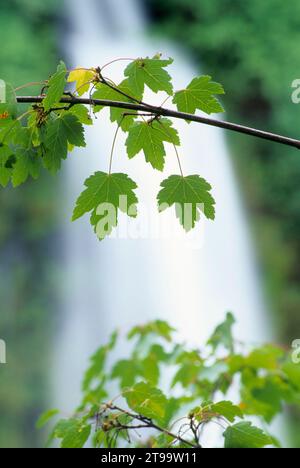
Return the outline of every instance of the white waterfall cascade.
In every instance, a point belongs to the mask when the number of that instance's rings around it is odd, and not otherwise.
[[[223,320],[227,311],[233,311],[238,321],[236,332],[240,340],[258,343],[272,336],[260,287],[253,248],[222,130],[196,124],[188,125],[184,122],[174,122],[182,141],[181,156],[185,174],[200,174],[212,184],[217,210],[216,222],[203,221],[191,235],[186,235],[178,224],[173,210],[159,216],[156,205],[156,198],[161,180],[173,173],[179,173],[173,147],[168,148],[167,164],[164,174],[154,172],[141,155],[129,162],[126,156],[125,137],[120,135],[115,153],[114,172],[126,171],[139,184],[140,218],[128,223],[131,239],[109,239],[99,244],[90,226],[88,216],[72,225],[69,221],[75,201],[83,188],[84,179],[99,169],[106,171],[115,128],[109,121],[108,109],[99,114],[97,125],[87,131],[87,148],[71,154],[64,173],[65,201],[61,204],[66,221],[64,228],[64,264],[62,274],[62,299],[60,329],[56,345],[55,364],[55,404],[66,412],[71,411],[79,401],[80,379],[90,354],[107,339],[108,335],[116,328],[126,331],[135,324],[158,318],[166,320],[179,330],[180,336],[190,344],[201,346],[217,324]],[[158,51],[175,59],[171,72],[175,79],[175,89],[182,89],[200,72],[179,51],[167,42],[159,43],[147,37],[144,18],[138,0],[66,0],[67,15],[71,25],[65,46],[69,54],[69,65],[86,67],[102,65],[115,58],[153,55]],[[125,63],[112,65],[107,74],[117,82],[122,80],[121,72]],[[166,234],[164,239],[144,231],[145,227],[157,226],[161,223]],[[161,104],[163,97],[149,94],[148,101]],[[122,219],[120,232],[127,227],[127,220]]]

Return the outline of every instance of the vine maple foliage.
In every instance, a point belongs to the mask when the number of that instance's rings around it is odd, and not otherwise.
[[[58,440],[62,448],[82,448],[87,445],[97,448],[144,448],[151,449],[170,448],[198,449],[207,446],[205,434],[209,427],[215,427],[215,442],[209,441],[212,446],[228,448],[253,448],[280,447],[280,442],[269,432],[273,430],[271,424],[287,405],[299,409],[300,366],[292,361],[290,353],[275,345],[248,346],[235,339],[234,332],[235,318],[228,312],[225,321],[217,326],[203,349],[190,348],[177,341],[175,331],[168,323],[159,320],[131,329],[124,341],[119,333],[114,333],[107,344],[99,348],[91,358],[89,367],[84,375],[82,386],[82,400],[79,406],[69,418],[60,419],[60,411],[53,409],[42,415],[38,422],[39,428],[58,418],[50,434],[49,444]],[[115,360],[116,350],[120,343],[124,352],[121,360]],[[230,401],[233,394],[236,401]]]
[[[174,207],[179,222],[186,231],[194,229],[202,215],[212,221],[215,217],[215,204],[211,185],[198,174],[185,174],[179,152],[180,138],[173,121],[178,119],[210,125],[300,148],[300,141],[286,137],[203,116],[199,112],[208,114],[221,113],[225,110],[218,98],[225,93],[222,85],[213,81],[210,76],[195,77],[183,90],[175,91],[168,68],[174,61],[157,56],[129,60],[122,81],[117,84],[106,76],[106,71],[116,60],[101,67],[68,69],[61,61],[55,74],[41,83],[30,83],[17,89],[0,80],[0,184],[4,187],[11,183],[13,187],[18,187],[30,178],[37,179],[43,169],[56,174],[75,147],[86,148],[85,126],[93,125],[96,115],[106,107],[110,107],[110,120],[117,127],[107,165],[107,173],[101,168],[84,182],[84,189],[76,201],[72,219],[76,220],[87,214],[97,237],[101,240],[110,235],[117,226],[120,211],[135,219],[138,213],[137,185],[127,173],[113,173],[114,147],[120,131],[127,134],[125,147],[129,159],[141,157],[156,171],[164,171],[167,154],[165,145],[172,145],[178,162],[178,174],[170,174],[162,182],[157,198],[159,212]],[[71,418],[59,421],[52,434],[52,439],[60,439],[62,447],[82,447],[92,440],[95,447],[115,447],[121,444],[139,446],[135,439],[132,444],[131,431],[150,429],[154,434],[147,443],[154,447],[201,447],[203,430],[210,422],[222,425],[225,448],[260,448],[279,444],[271,435],[243,419],[249,416],[257,416],[269,424],[281,410],[284,403],[299,406],[299,368],[285,351],[277,347],[267,346],[250,351],[236,350],[237,344],[232,336],[233,316],[228,314],[226,321],[217,328],[204,351],[186,350],[184,346],[174,342],[172,328],[161,320],[133,330],[127,339],[137,341],[129,358],[116,363],[111,370],[107,364],[107,358],[119,341],[114,334],[109,344],[99,349],[92,359],[83,384],[83,401],[79,409]],[[241,381],[240,403],[216,399],[216,393],[226,396],[234,384],[237,376]],[[108,399],[109,393],[106,384],[111,381],[118,381],[121,398],[126,401],[126,407]],[[177,371],[170,385],[169,397],[159,386],[161,373],[165,369]],[[161,107],[144,102],[146,87],[154,93],[162,92],[167,96]],[[19,96],[17,92],[34,85],[42,87],[38,96]],[[40,427],[57,414],[55,409],[43,415],[39,423]],[[163,104],[171,100],[174,108],[166,109]],[[177,395],[172,390],[179,387],[183,391]],[[152,343],[147,339],[154,337],[159,341]],[[26,105],[24,111],[18,104]],[[183,414],[182,408],[189,410]]]
[[[119,211],[136,218],[138,202],[136,193],[137,185],[127,174],[113,173],[114,148],[119,131],[127,133],[126,148],[128,158],[132,159],[142,154],[147,162],[154,170],[164,171],[166,157],[166,145],[172,145],[178,162],[178,174],[171,175],[162,182],[157,198],[159,212],[175,205],[177,218],[187,232],[194,228],[202,215],[213,221],[215,217],[215,201],[212,196],[210,184],[199,175],[184,174],[179,152],[180,138],[172,120],[178,118],[226,128],[300,148],[300,141],[196,115],[197,111],[208,114],[225,112],[218,98],[225,93],[222,85],[213,81],[210,76],[195,77],[183,90],[174,91],[173,82],[167,69],[174,61],[157,55],[152,58],[140,58],[131,61],[125,69],[123,79],[118,85],[106,76],[106,71],[115,61],[98,68],[77,68],[69,71],[63,61],[58,65],[56,73],[42,83],[30,83],[15,90],[11,85],[1,81],[0,110],[0,183],[4,188],[10,183],[16,187],[26,182],[29,177],[37,179],[43,169],[55,174],[61,169],[62,163],[76,147],[82,148],[86,146],[84,126],[93,125],[95,116],[105,107],[110,107],[110,119],[117,127],[107,173],[99,170],[84,182],[85,188],[77,200],[73,215],[73,221],[88,213],[92,226],[100,241],[109,235],[118,224]],[[143,102],[146,87],[154,93],[162,92],[166,94],[164,103],[170,99],[177,110],[166,109]],[[18,92],[32,85],[42,86],[39,96],[16,96]],[[19,109],[19,103],[30,104],[23,114]]]

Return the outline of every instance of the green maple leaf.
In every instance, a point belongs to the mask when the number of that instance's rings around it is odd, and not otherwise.
[[[84,138],[84,128],[75,115],[67,114],[63,114],[62,116],[54,120],[50,120],[47,125],[47,130],[45,140],[45,145],[47,149],[46,153],[44,156],[44,164],[47,169],[52,172],[58,171],[61,167],[61,161],[67,159],[68,151],[68,144],[81,147],[85,147],[86,145]]]
[[[164,146],[164,142],[171,143],[177,146],[181,145],[177,131],[172,126],[172,122],[167,119],[161,119],[150,122],[139,121],[130,128],[126,143],[128,156],[131,159],[136,156],[139,152],[143,151],[145,156],[146,161],[150,163],[154,169],[162,171],[164,168],[166,152]]]
[[[145,85],[146,85],[154,92],[165,91],[168,95],[173,95],[173,89],[171,77],[165,69],[167,67],[173,63],[173,59],[164,60],[154,57],[153,59],[147,58],[140,58],[129,64],[125,71],[125,76],[128,77],[130,86],[137,94],[143,96]]]
[[[146,417],[160,422],[164,419],[166,412],[166,408],[168,401],[166,397],[160,389],[154,388],[143,382],[137,384],[133,387],[124,392],[124,396],[126,400],[128,405],[133,411]]]
[[[62,61],[58,66],[57,71],[49,80],[47,95],[43,102],[44,110],[49,111],[53,105],[59,102],[64,92],[66,84],[66,78],[67,70],[66,66]]]
[[[272,371],[276,371],[278,369],[280,361],[284,356],[283,350],[276,346],[267,344],[263,346],[252,351],[246,359],[246,365],[254,369],[264,369]]]
[[[84,130],[83,126],[75,115],[67,114],[62,115],[62,124],[67,140],[69,144],[79,147],[85,147],[86,145],[84,134]]]
[[[274,418],[282,411],[282,403],[288,394],[286,383],[280,378],[276,376],[270,377],[257,377],[249,371],[244,371],[243,380],[242,379],[243,387],[241,393],[243,402],[245,406],[245,412],[250,415],[261,415],[269,425]]]
[[[16,136],[18,134],[22,127],[20,121],[9,119],[3,119],[5,120],[0,119],[0,146],[1,144],[8,145],[12,143],[13,143]]]
[[[18,147],[24,148],[28,149],[27,148],[31,147],[31,143],[32,135],[33,130],[28,128],[29,127],[21,127],[15,132],[13,136],[12,143]]]
[[[289,361],[283,364],[283,371],[286,375],[290,382],[296,387],[298,393],[299,390],[300,392],[300,365]]]
[[[177,105],[178,110],[186,113],[195,114],[196,110],[198,109],[208,114],[224,112],[224,109],[218,100],[215,95],[225,94],[223,86],[218,83],[212,82],[210,76],[200,76],[202,77],[195,78],[186,89],[176,92],[174,96],[173,103]]]
[[[17,160],[13,167],[12,174],[12,182],[14,188],[24,183],[30,175],[34,179],[38,178],[40,174],[41,162],[36,152],[32,148],[24,150],[22,149],[17,150],[15,155]]]
[[[191,413],[196,420],[200,422],[207,422],[213,419],[222,417],[227,419],[229,422],[233,423],[237,417],[238,418],[243,419],[244,417],[242,410],[238,406],[234,405],[231,401],[222,401],[218,403],[206,402],[201,407],[195,408]]]
[[[215,201],[210,193],[211,187],[204,179],[197,175],[185,177],[177,175],[171,175],[168,179],[163,181],[161,185],[162,189],[158,195],[159,211],[164,211],[175,204],[177,217],[184,228],[187,232],[194,228],[198,220],[199,222],[201,211],[208,219],[215,220]]]
[[[209,411],[217,415],[218,416],[223,416],[229,421],[233,423],[237,417],[243,419],[243,414],[242,410],[231,402],[229,401],[221,401],[221,402],[214,404],[213,404],[209,407]]]
[[[118,379],[122,389],[125,389],[129,387],[134,385],[138,377],[141,375],[139,363],[133,359],[128,360],[121,360],[117,362],[112,371],[112,376],[111,374],[112,379]]]
[[[90,366],[85,373],[83,382],[82,387],[84,391],[90,390],[96,380],[101,380],[105,375],[105,367],[108,355],[115,347],[118,339],[118,333],[114,332],[112,335],[108,344],[99,348],[96,352],[90,359]]]
[[[234,339],[232,329],[235,323],[235,319],[232,313],[227,313],[226,320],[216,328],[213,334],[209,340],[207,344],[212,346],[214,353],[219,346],[223,346],[232,353],[234,352]]]
[[[59,414],[59,410],[55,409],[50,409],[52,410],[47,411],[40,416],[36,424],[37,429],[41,429],[53,418]]]
[[[11,149],[7,146],[1,146],[0,144],[0,183],[2,187],[6,187],[8,184],[11,178],[12,169],[8,163],[9,159],[12,155],[13,153]]]
[[[93,99],[107,100],[121,102],[132,103],[136,101],[134,100],[140,101],[142,97],[142,94],[136,92],[130,87],[128,78],[120,83],[117,87],[122,93],[102,83],[98,84],[96,87],[97,89],[93,95]],[[123,131],[127,132],[133,123],[136,117],[135,113],[125,109],[111,108],[110,111],[110,117],[112,122],[117,122],[121,127]],[[101,106],[95,106],[94,111],[97,112],[101,111],[105,107]],[[124,116],[124,114],[129,114],[133,114]]]
[[[254,426],[249,422],[242,422],[230,427],[226,430],[224,434],[225,442],[225,448],[232,449],[254,449],[263,448],[270,445],[273,445],[273,441],[271,437],[267,435],[260,429]]]
[[[53,437],[55,438],[62,439],[61,444],[61,448],[67,449],[76,448],[83,448],[88,440],[91,433],[91,425],[87,424],[84,420],[71,419],[69,420],[61,420],[56,426],[54,430]]]
[[[76,116],[80,123],[84,124],[85,125],[93,125],[93,121],[90,115],[90,113],[87,107],[83,105],[79,104],[78,104],[74,106],[69,110],[68,109],[68,114],[71,114]]]
[[[146,340],[149,336],[153,335],[161,338],[169,342],[173,341],[172,340],[172,334],[176,330],[170,326],[167,322],[161,320],[157,320],[149,323],[147,325],[139,326],[134,327],[128,334],[128,340],[132,339],[138,336],[140,340]]]
[[[109,174],[102,172],[97,172],[85,181],[86,190],[80,196],[77,201],[72,220],[76,220],[85,214],[92,211],[91,219],[91,223],[94,227],[99,239],[101,240],[111,233],[113,228],[117,226],[118,220],[118,212],[119,210],[131,217],[137,217],[136,206],[138,201],[134,191],[138,186],[125,174],[117,173],[113,174]]]

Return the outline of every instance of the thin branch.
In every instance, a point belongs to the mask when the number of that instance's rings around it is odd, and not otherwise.
[[[145,429],[149,429],[149,424],[142,424],[138,425],[123,425],[121,426],[121,430],[136,430]]]
[[[116,59],[111,61],[107,63],[103,66],[102,65],[101,72],[106,68],[113,64],[118,63],[116,62],[127,61],[132,61],[132,62],[136,59],[130,58],[118,58],[120,59]]]
[[[144,104],[139,104],[124,102],[105,100],[93,100],[92,104],[96,106],[109,107],[154,114],[158,116],[162,116],[193,122],[199,123],[240,133],[245,134],[284,145],[294,147],[300,150],[300,140],[295,139],[249,127],[225,121],[213,119],[163,108],[161,107],[156,107]],[[62,98],[60,102],[63,104],[79,104],[90,105],[92,100],[84,98]],[[25,96],[23,97],[17,97],[17,103],[41,103],[45,97],[41,96]]]
[[[191,432],[193,433],[195,444],[196,442],[196,446],[197,444],[199,448],[202,448],[199,442],[198,431],[194,424],[194,422],[195,421],[191,420],[190,425]]]
[[[182,177],[184,177],[183,169],[180,158],[178,150],[176,145],[173,140],[172,143],[172,144],[174,148],[177,160],[179,167],[180,172]],[[171,134],[169,131],[162,123],[158,118],[157,120],[159,123],[164,129],[169,136],[171,140],[173,139]]]
[[[140,105],[144,105],[144,103],[143,102],[135,98],[130,96],[126,93],[120,89],[116,86],[113,85],[102,76],[101,75],[102,80],[101,83],[107,86],[114,91],[126,98]]]
[[[148,108],[152,108],[152,105],[151,105],[140,100],[126,93],[120,89],[114,84],[109,84],[111,83],[104,78],[100,70],[100,75],[101,83],[102,83],[107,86],[113,90],[117,93],[128,99],[133,102],[138,104],[139,105],[145,106]]]
[[[13,90],[16,92],[26,88],[36,86],[44,85],[45,83],[45,81],[41,82],[31,82],[18,87]]]
[[[111,174],[112,170],[113,159],[114,153],[115,148],[117,139],[122,123],[123,119],[122,120],[119,124],[115,133],[115,135],[113,141],[111,152],[110,160],[109,165],[109,174]]]
[[[146,418],[141,415],[134,414],[130,412],[116,406],[107,405],[108,409],[112,411],[117,411],[123,414],[128,416],[134,420],[140,421],[141,422],[146,425],[147,428],[151,428],[156,430],[164,434],[169,436],[175,440],[179,441],[180,442],[193,448],[199,448],[199,444],[198,446],[196,446],[190,442],[182,438],[178,435],[176,435],[163,428],[162,428],[154,423],[153,421]]]

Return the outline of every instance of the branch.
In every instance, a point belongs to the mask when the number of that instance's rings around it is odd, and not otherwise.
[[[275,142],[284,145],[294,147],[300,150],[300,140],[294,139],[284,136],[237,124],[229,122],[198,116],[191,114],[176,111],[160,107],[151,106],[146,104],[139,104],[105,100],[93,100],[84,98],[67,97],[60,99],[60,103],[64,104],[75,105],[79,104],[100,106],[107,107],[116,108],[134,111],[148,113],[152,115],[167,117],[199,123],[228,130],[235,132],[252,136],[262,139]],[[42,96],[26,96],[22,97],[17,97],[17,103],[30,103],[34,104],[41,103],[45,97]]]
[[[118,412],[128,416],[134,420],[140,421],[144,425],[132,427],[120,425],[122,429],[127,428],[125,429],[146,428],[151,428],[156,430],[159,432],[169,436],[175,440],[193,448],[200,448],[199,444],[195,445],[188,441],[182,438],[178,435],[176,435],[169,431],[155,424],[153,421],[146,418],[141,415],[134,414],[121,408],[117,406],[108,404],[106,407],[112,411],[118,411]]]

